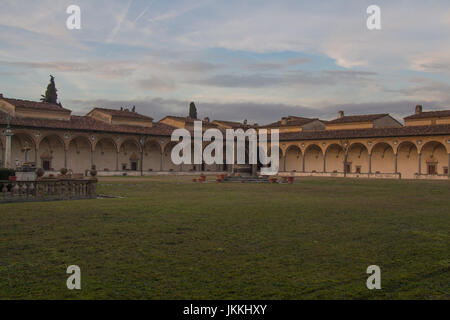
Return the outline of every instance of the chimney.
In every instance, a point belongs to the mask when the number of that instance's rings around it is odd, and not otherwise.
[[[210,122],[210,118],[209,117],[205,117],[204,120],[204,122],[208,122],[206,123]]]
[[[344,110],[343,112],[342,110],[338,112],[338,119],[340,119],[344,117]]]
[[[287,117],[283,117],[281,120],[281,124],[283,125],[287,125],[288,120]]]
[[[421,114],[422,112],[422,105],[416,105],[415,110],[415,114]]]

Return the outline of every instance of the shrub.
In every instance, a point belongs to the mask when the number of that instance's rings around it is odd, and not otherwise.
[[[15,170],[11,169],[4,168],[0,168],[0,180],[8,180],[8,177],[11,176],[15,176]]]

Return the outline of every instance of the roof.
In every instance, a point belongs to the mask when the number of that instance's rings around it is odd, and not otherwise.
[[[202,125],[212,127],[217,127],[217,125],[208,121],[203,120],[199,119],[195,119],[190,117],[172,116],[166,116],[158,122],[162,123],[161,122],[165,119],[167,119],[169,118],[185,122],[186,123],[193,124],[195,120],[196,121],[201,121],[202,123]]]
[[[302,126],[313,121],[323,121],[316,118],[309,118],[293,116],[288,116],[290,117],[286,117],[287,123],[283,125],[283,119],[279,121],[266,125],[260,127],[276,127],[295,126]]]
[[[59,105],[45,102],[41,102],[25,100],[14,99],[6,98],[0,98],[3,100],[17,107],[40,110],[59,111],[70,112],[70,110],[66,109]]]
[[[429,118],[450,117],[450,110],[444,110],[440,111],[433,111],[423,112],[405,117],[404,119],[406,120],[419,119]]]
[[[369,115],[359,115],[343,116],[342,118],[338,118],[327,122],[327,124],[335,124],[345,123],[366,122],[371,122],[384,117],[387,116],[391,116],[388,114],[371,114]]]
[[[11,117],[11,126],[38,128],[43,128],[67,130],[73,130],[101,132],[108,132],[170,136],[176,128],[162,123],[156,123],[151,127],[142,127],[123,125],[112,125],[88,116],[71,116],[70,120],[62,120],[42,119]],[[332,130],[310,131],[280,133],[280,141],[305,140],[366,138],[387,137],[415,136],[432,135],[450,135],[450,125],[430,125],[428,126],[414,126],[383,128],[376,128],[345,130]],[[0,125],[6,125],[6,121],[7,113],[0,111]]]
[[[216,122],[232,128],[251,128],[256,126],[248,123],[246,124],[239,122],[234,121],[218,120],[214,120],[211,122]]]
[[[279,137],[280,141],[305,140],[336,139],[366,138],[387,137],[417,136],[430,135],[446,135],[450,134],[450,125],[413,126],[384,128],[351,129],[341,130],[304,131],[300,132],[292,132],[280,133]]]
[[[111,132],[137,134],[146,134],[170,136],[175,128],[169,125],[161,123],[156,123],[151,127],[145,127],[125,125],[112,125],[88,116],[71,116],[69,120],[38,119],[34,118],[27,118],[11,117],[11,126],[58,129],[65,130],[95,131],[98,132]],[[0,111],[0,124],[6,125],[7,121],[6,119],[7,115],[5,112]]]
[[[153,118],[140,114],[139,113],[127,110],[119,110],[103,108],[94,108],[93,110],[88,113],[89,114],[95,111],[99,111],[110,115],[114,117],[118,117],[134,119],[147,120],[153,121]]]

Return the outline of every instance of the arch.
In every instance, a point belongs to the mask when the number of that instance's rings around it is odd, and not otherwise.
[[[139,143],[134,139],[126,139],[121,143],[119,151],[119,170],[124,171],[130,170],[131,171],[139,171],[141,166],[140,162],[141,156],[141,151]]]
[[[319,146],[315,144],[310,144],[305,150],[304,154],[305,172],[323,172],[324,166],[324,164],[323,159],[324,159],[322,150]]]
[[[92,145],[89,139],[86,136],[80,135],[74,137],[70,140],[67,152],[67,169],[71,169],[75,173],[84,173],[85,171],[90,169],[93,163],[92,158],[93,154],[92,149]]]
[[[119,150],[118,145],[116,141],[113,137],[99,137],[97,140],[92,143],[92,144],[94,151],[96,150],[97,146],[98,146],[102,143],[101,142],[107,141],[113,145],[116,151],[118,151]]]
[[[171,155],[171,154],[173,147],[178,143],[174,141],[175,142],[170,142],[166,145],[164,146],[163,157],[163,171],[180,171],[181,167],[181,165],[176,165],[172,162]]]
[[[297,172],[301,172],[302,170],[303,155],[301,150],[298,146],[294,145],[290,145],[286,150],[285,155],[285,171],[291,172],[293,171]]]
[[[144,144],[143,151],[143,171],[162,171],[162,152],[161,145],[157,141],[153,140],[149,140]]]
[[[421,174],[444,174],[444,168],[448,168],[448,155],[446,147],[441,142],[435,141],[430,141],[425,143],[421,149]]]
[[[14,133],[11,140],[11,159],[13,167],[16,168],[25,165],[35,164],[36,160],[36,147],[34,139],[29,135],[25,133],[19,133]]]
[[[349,146],[348,150],[347,163],[345,164],[347,167],[346,173],[367,173],[371,170],[368,168],[370,167],[369,156],[367,147],[361,143],[354,143]]]
[[[418,172],[418,150],[416,145],[412,142],[408,141],[404,141],[399,144],[397,150],[397,158],[398,166],[397,170],[401,175],[402,179],[410,179],[414,178],[414,174]]]
[[[118,147],[120,147],[117,149],[121,150],[122,146],[125,144],[130,144],[130,143],[135,145],[138,152],[140,153],[142,150],[141,146],[138,140],[134,138],[130,137],[127,138],[123,140],[122,141]]]
[[[113,138],[105,137],[99,139],[94,146],[94,158],[93,160],[97,170],[100,171],[112,171],[116,170],[117,146]]]
[[[395,161],[396,161],[394,152],[393,147],[389,144],[385,142],[379,142],[373,146],[371,153],[372,169],[372,173],[393,173],[396,171],[395,166]]]
[[[57,134],[54,134],[43,137],[39,142],[37,166],[46,169],[44,170],[55,171],[59,170],[65,167],[66,163],[65,158],[65,148],[64,141]]]
[[[345,154],[344,148],[340,145],[335,143],[328,146],[325,152],[325,164],[326,172],[332,172],[336,173],[345,171],[344,170]]]

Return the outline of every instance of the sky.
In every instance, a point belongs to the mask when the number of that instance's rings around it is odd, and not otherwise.
[[[247,118],[250,123],[266,124],[288,115],[336,119],[338,109],[348,114],[389,113],[399,119],[414,112],[415,105],[422,104],[425,110],[450,109],[450,1],[446,0],[332,0],[328,1],[238,0],[217,1],[209,0],[109,0],[53,1],[3,0],[0,15],[0,93],[7,97],[34,100],[38,100],[48,84],[50,74],[55,76],[60,102],[76,114],[85,114],[94,107],[116,108],[136,106],[137,111],[158,120],[167,115],[187,116],[190,100],[196,103],[199,116],[214,119],[242,121]],[[81,30],[68,30],[66,8],[77,4],[81,10]],[[369,15],[366,11],[369,5],[378,5],[381,10],[381,30],[369,30],[366,25]]]

